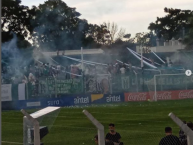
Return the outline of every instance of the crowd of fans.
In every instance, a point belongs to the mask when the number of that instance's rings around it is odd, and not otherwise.
[[[36,82],[39,78],[54,77],[62,77],[66,79],[75,78],[79,75],[81,75],[81,72],[79,68],[75,66],[62,67],[59,65],[51,65],[48,63],[35,63],[37,64],[27,66],[25,67],[17,67],[3,66],[2,69],[2,76],[1,80],[3,84],[8,83],[6,84],[13,83],[11,84],[26,83],[31,82],[32,84]],[[68,72],[70,73],[65,73]]]
[[[123,63],[114,62],[116,63],[112,63],[105,65],[86,65],[85,68],[85,72],[84,70],[85,75],[101,74],[108,74],[115,75],[124,74],[132,72],[132,68],[131,64],[129,65],[127,65]]]
[[[131,65],[127,65],[119,63],[113,63],[105,65],[84,64],[84,71],[81,70],[81,64],[76,64],[64,67],[60,65],[52,65],[48,63],[44,63],[38,62],[33,65],[31,65],[24,67],[20,67],[8,66],[6,65],[2,67],[2,76],[1,80],[2,84],[7,84],[11,83],[13,84],[26,83],[31,82],[32,84],[36,82],[39,78],[46,77],[61,77],[64,79],[71,79],[78,78],[84,74],[86,76],[94,76],[98,74],[107,74],[116,75],[129,73],[133,71]]]

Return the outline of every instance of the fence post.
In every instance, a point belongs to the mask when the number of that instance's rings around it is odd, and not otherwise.
[[[87,110],[83,110],[83,112],[88,118],[96,127],[98,130],[98,141],[99,145],[105,145],[104,129],[104,126],[90,114]]]
[[[156,101],[157,101],[157,97],[156,88],[157,90],[156,84],[157,86],[156,81],[156,75],[154,75],[154,87],[155,91],[154,89],[154,95],[153,100]]]
[[[176,116],[171,112],[168,116],[182,129],[187,136],[187,141],[188,145],[193,145],[193,131],[185,124]]]
[[[26,85],[26,95],[27,101],[29,99],[28,92],[29,91],[28,88],[28,83],[30,82],[28,82],[24,85]]]
[[[112,75],[110,73],[110,82],[109,80],[110,84],[110,92],[112,95]]]
[[[56,77],[52,77],[54,78],[54,83],[55,81],[54,86],[55,84],[54,88],[55,86],[55,98],[57,98],[57,78]]]
[[[133,71],[136,77],[136,82],[135,80],[136,86],[136,91],[139,92],[138,89],[138,76],[136,71],[134,69]]]
[[[81,93],[85,93],[84,84],[85,84],[84,81],[84,74],[82,69],[81,75],[82,75],[81,79],[81,83],[82,87]]]

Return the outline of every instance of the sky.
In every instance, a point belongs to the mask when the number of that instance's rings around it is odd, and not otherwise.
[[[118,26],[119,28],[123,27],[122,28],[126,29],[126,32],[132,34],[132,36],[139,32],[148,32],[148,27],[151,22],[155,22],[157,17],[161,17],[165,16],[164,9],[166,7],[171,8],[186,9],[193,10],[193,0],[62,0],[70,7],[75,7],[78,12],[82,14],[80,18],[82,18],[86,19],[89,23],[96,24],[101,24],[104,22],[115,22]],[[33,5],[38,6],[39,4],[43,4],[45,0],[22,0],[22,4],[30,7]]]

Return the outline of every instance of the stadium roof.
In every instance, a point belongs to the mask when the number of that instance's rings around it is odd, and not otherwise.
[[[57,56],[57,52],[60,56],[61,55],[64,53],[64,55],[81,55],[81,50],[67,50],[63,51],[59,51],[59,54],[57,51],[51,52],[41,52],[44,54],[50,56]],[[83,54],[101,54],[105,52],[101,49],[83,49]]]

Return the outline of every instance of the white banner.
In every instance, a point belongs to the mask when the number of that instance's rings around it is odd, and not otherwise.
[[[97,86],[99,92],[100,90],[100,92],[105,94],[110,92],[109,79],[109,74],[105,74],[103,75],[98,75],[97,78]]]
[[[18,87],[18,100],[25,100],[25,83],[21,84],[19,84]]]
[[[12,85],[10,84],[5,84],[1,85],[1,101],[12,101],[12,96],[11,89]]]

